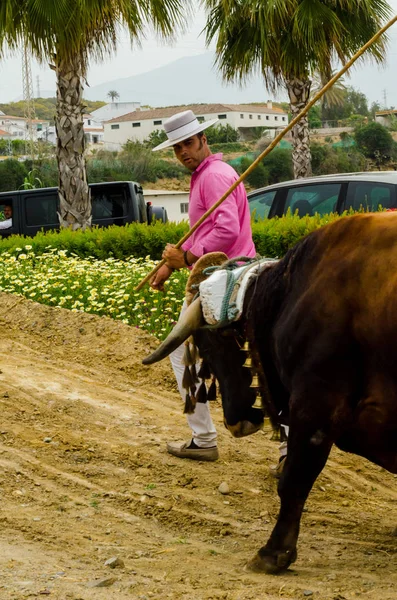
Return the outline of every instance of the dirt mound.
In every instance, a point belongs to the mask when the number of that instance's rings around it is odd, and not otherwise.
[[[323,600],[351,600],[361,597],[376,600],[396,600],[397,501],[396,477],[362,459],[335,451],[310,495],[303,519],[298,561],[286,575],[274,577],[244,572],[244,564],[267,539],[277,517],[278,505],[275,481],[269,476],[269,465],[277,460],[277,448],[268,429],[244,440],[233,440],[222,426],[222,412],[218,401],[211,407],[218,428],[221,459],[215,463],[193,463],[172,458],[165,451],[166,439],[185,439],[188,433],[168,360],[154,367],[143,367],[140,360],[156,347],[157,341],[141,330],[104,318],[44,306],[1,293],[0,342],[0,397],[2,419],[0,429],[1,498],[2,502],[0,544],[0,598],[6,600],[46,596],[62,600],[116,599],[243,600],[313,597]],[[125,564],[112,569],[104,562],[117,555]],[[227,482],[231,492],[224,496],[217,491],[221,482]]]

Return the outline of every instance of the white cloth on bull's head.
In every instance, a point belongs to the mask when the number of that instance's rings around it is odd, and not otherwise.
[[[199,293],[204,319],[210,325],[217,327],[221,327],[240,319],[242,314],[245,294],[251,280],[259,275],[264,269],[277,262],[277,259],[267,258],[262,258],[248,264],[236,265],[235,268],[217,268],[203,281],[199,284]]]

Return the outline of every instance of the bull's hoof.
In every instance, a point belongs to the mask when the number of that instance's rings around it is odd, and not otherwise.
[[[245,569],[254,572],[259,573],[276,574],[285,571],[296,560],[297,556],[296,550],[278,552],[262,549],[246,564]]]

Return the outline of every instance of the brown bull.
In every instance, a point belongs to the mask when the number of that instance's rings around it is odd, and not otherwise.
[[[275,573],[287,568],[297,557],[296,547],[302,511],[308,494],[326,462],[333,443],[345,451],[361,455],[393,473],[397,473],[397,214],[380,213],[360,215],[344,218],[316,231],[295,246],[283,259],[264,271],[250,287],[245,298],[243,317],[238,323],[220,330],[204,329],[198,299],[191,305],[186,319],[144,364],[149,364],[161,359],[193,332],[202,357],[208,362],[219,383],[226,423],[232,432],[254,430],[240,424],[250,421],[253,401],[249,370],[243,367],[241,344],[249,340],[262,386],[263,402],[273,421],[277,419],[290,425],[287,459],[278,487],[281,504],[278,520],[268,542],[249,563],[251,569]]]

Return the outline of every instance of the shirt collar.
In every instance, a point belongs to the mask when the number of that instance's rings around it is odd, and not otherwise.
[[[204,159],[198,166],[193,173],[193,174],[197,174],[208,165],[208,164],[217,160],[222,160],[224,154],[220,153],[216,153],[218,154],[212,154]]]

